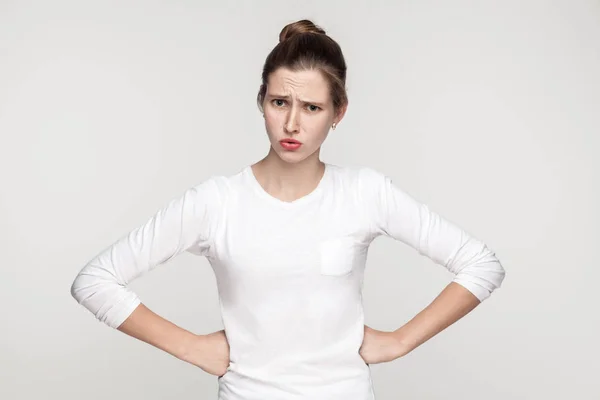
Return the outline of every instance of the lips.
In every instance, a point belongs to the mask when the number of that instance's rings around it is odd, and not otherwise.
[[[280,145],[283,149],[284,149],[288,151],[295,151],[299,149],[301,147],[302,143],[296,140],[292,139],[284,139],[279,141]]]
[[[294,139],[284,139],[279,142],[283,143],[296,144],[300,144],[302,143]]]

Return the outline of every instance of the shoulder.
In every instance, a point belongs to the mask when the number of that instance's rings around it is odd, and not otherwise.
[[[332,174],[333,190],[337,193],[341,193],[344,198],[344,202],[348,204],[353,204],[363,210],[370,210],[377,209],[381,203],[381,199],[386,191],[387,177],[384,173],[372,167],[360,165],[352,165],[342,166],[332,165],[333,172]]]
[[[384,173],[374,168],[368,166],[356,165],[341,166],[331,165],[332,169],[333,169],[336,180],[351,185],[360,191],[375,189],[384,183],[387,177]]]
[[[205,195],[220,200],[224,200],[235,187],[241,184],[243,173],[243,169],[230,174],[213,174],[192,186],[190,189],[199,194]]]

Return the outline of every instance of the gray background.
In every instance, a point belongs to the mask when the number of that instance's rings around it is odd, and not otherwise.
[[[323,26],[341,45],[348,61],[349,110],[344,120],[323,145],[322,160],[339,165],[365,165],[384,171],[401,187],[491,246],[508,272],[502,288],[468,316],[400,360],[372,366],[377,399],[600,399],[598,355],[599,313],[597,308],[599,195],[600,13],[599,1],[397,1],[393,2],[191,1],[54,1],[0,1],[0,230],[1,262],[0,399],[215,399],[217,378],[99,323],[70,297],[69,288],[77,272],[97,252],[140,224],[165,203],[211,175],[233,173],[265,156],[269,145],[255,100],[263,62],[285,24],[306,17]],[[450,273],[401,243],[382,237],[371,245],[364,291],[367,324],[379,330],[395,330],[427,305],[451,279]],[[184,254],[131,284],[147,305],[162,316],[198,334],[222,329],[214,275],[205,259]]]

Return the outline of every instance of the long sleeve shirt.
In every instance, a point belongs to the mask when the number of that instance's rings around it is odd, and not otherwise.
[[[506,273],[494,253],[485,244],[442,217],[398,187],[383,173],[367,167],[343,167],[326,163],[325,172],[315,191],[295,201],[285,202],[268,194],[257,181],[249,165],[231,176],[213,176],[190,188],[159,210],[143,224],[102,251],[83,267],[72,284],[71,293],[76,300],[107,325],[117,328],[142,301],[127,287],[128,283],[184,252],[206,257],[215,273],[223,322],[230,348],[230,363],[226,373],[218,379],[218,400],[282,399],[374,400],[370,368],[359,354],[364,332],[362,289],[369,244],[380,235],[389,236],[411,247],[452,273],[454,281],[467,289],[482,301],[501,285]]]

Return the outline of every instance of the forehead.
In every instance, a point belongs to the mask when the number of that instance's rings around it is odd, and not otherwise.
[[[326,100],[329,96],[329,88],[328,83],[320,72],[316,70],[308,70],[292,71],[281,67],[270,75],[267,87],[267,94],[283,94],[287,95],[294,94],[302,95],[321,100]]]

